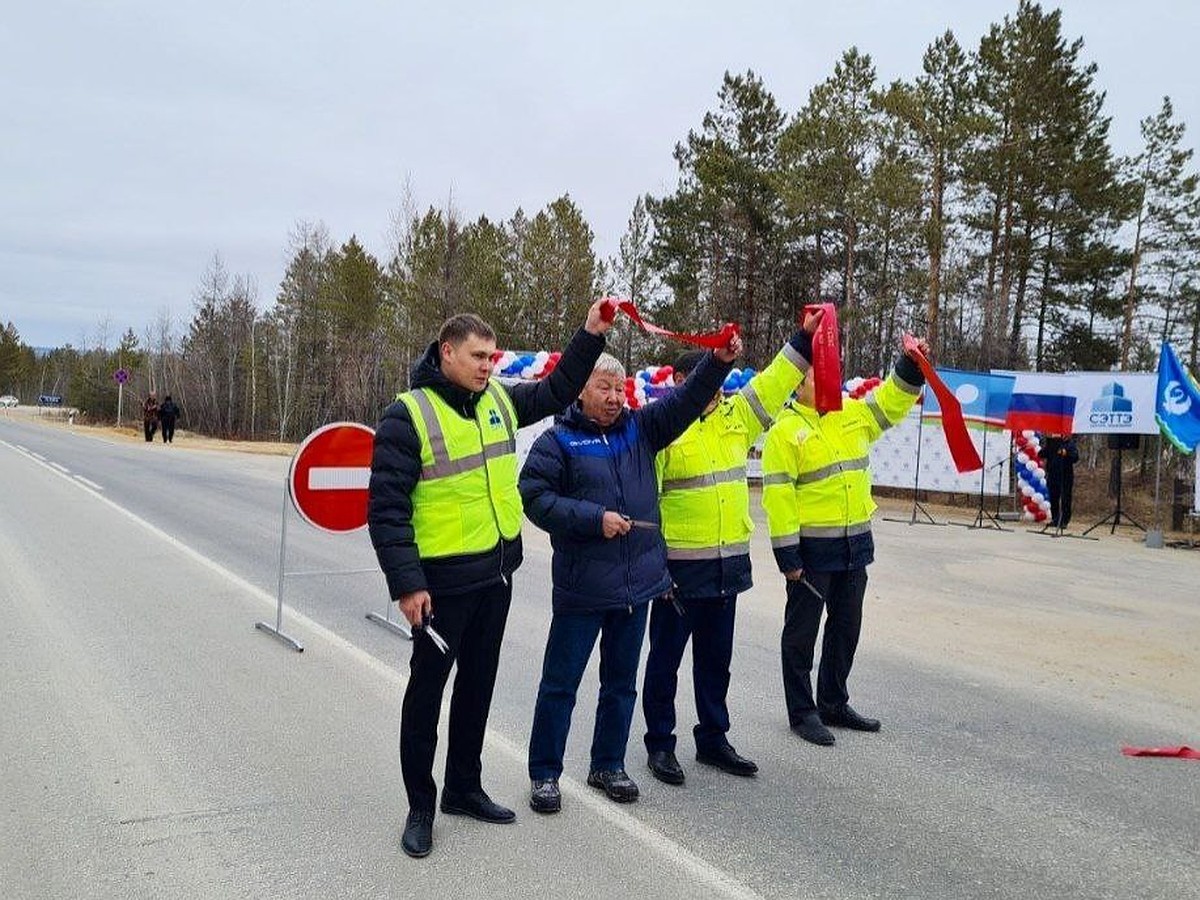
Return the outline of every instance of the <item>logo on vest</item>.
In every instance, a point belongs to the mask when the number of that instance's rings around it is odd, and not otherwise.
[[[493,428],[497,428],[502,426],[502,420],[497,410],[493,409],[489,411],[489,425]]]

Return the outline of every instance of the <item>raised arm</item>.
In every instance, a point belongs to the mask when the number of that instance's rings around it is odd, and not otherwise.
[[[736,354],[730,355],[727,362],[717,359],[713,353],[708,353],[680,387],[671,392],[668,396],[639,410],[635,413],[654,452],[659,452],[675,440],[698,418],[720,389],[731,368]]]
[[[601,301],[596,301],[589,310],[584,326],[575,333],[554,370],[542,380],[532,383],[506,386],[517,413],[519,428],[531,424],[551,415],[560,413],[576,400],[592,372],[597,359],[605,347],[604,333],[611,327],[611,321],[605,321],[600,312]]]

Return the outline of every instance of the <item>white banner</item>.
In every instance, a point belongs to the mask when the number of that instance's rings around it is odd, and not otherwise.
[[[918,434],[921,441],[919,489],[979,495],[982,477],[984,495],[1004,495],[1010,492],[1010,456],[1011,440],[1009,431],[992,431],[986,432],[976,428],[967,429],[984,465],[984,472],[958,474],[939,422],[935,420],[920,421],[920,407],[914,407],[902,422],[885,432],[872,448],[870,457],[873,483],[880,486],[913,488],[917,462],[917,446]]]
[[[1074,429],[1075,434],[1099,433],[1158,434],[1159,428],[1155,420],[1157,375],[1151,373],[1095,372],[1071,373],[1073,392],[1076,398]]]

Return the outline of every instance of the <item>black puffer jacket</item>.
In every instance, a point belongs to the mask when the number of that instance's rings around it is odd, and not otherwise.
[[[662,400],[633,412],[625,409],[611,426],[604,428],[585,416],[577,402],[535,441],[520,476],[520,488],[526,516],[550,534],[552,546],[553,609],[556,613],[597,611],[641,604],[666,592],[673,584],[667,569],[666,545],[659,527],[633,527],[626,535],[606,540],[601,523],[606,509],[646,523],[660,523],[655,455],[681,435],[712,400],[732,366],[708,355],[681,387]]]
[[[502,539],[490,551],[421,561],[412,528],[412,492],[420,476],[420,442],[406,406],[398,400],[386,409],[376,429],[369,492],[368,518],[369,532],[392,599],[426,588],[434,595],[460,593],[509,578],[522,561],[521,536],[511,541]],[[562,411],[577,398],[605,344],[604,338],[579,330],[572,338],[555,370],[542,381],[505,387],[515,407],[520,428]],[[438,343],[434,342],[414,367],[411,376],[411,388],[431,388],[466,419],[473,419],[479,395],[452,384],[441,372]]]

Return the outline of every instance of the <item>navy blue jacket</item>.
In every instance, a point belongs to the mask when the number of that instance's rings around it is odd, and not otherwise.
[[[712,400],[731,367],[709,354],[680,388],[663,399],[635,411],[624,410],[611,426],[604,428],[585,416],[577,402],[535,441],[518,481],[527,517],[551,536],[552,550],[553,612],[590,612],[639,605],[667,592],[673,585],[667,568],[666,547],[660,528],[632,528],[626,535],[606,540],[601,524],[605,510],[622,513],[635,520],[660,523],[655,455],[682,434]]]

